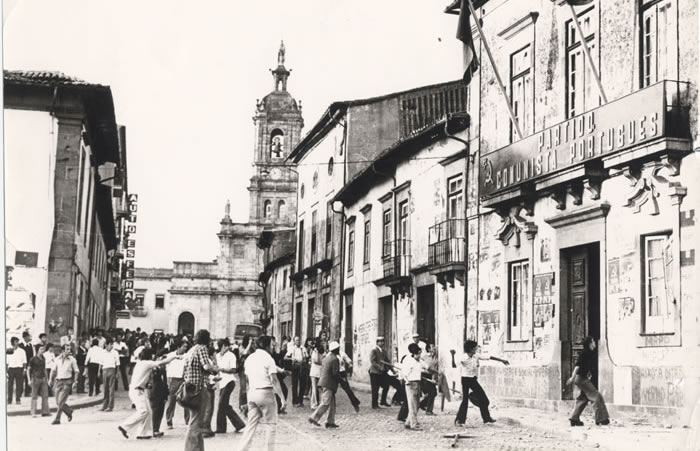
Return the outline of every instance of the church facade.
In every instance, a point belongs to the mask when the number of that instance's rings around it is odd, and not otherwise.
[[[263,312],[263,290],[259,283],[259,275],[263,270],[263,252],[258,246],[258,239],[264,230],[276,231],[294,229],[296,214],[296,193],[297,173],[284,163],[289,153],[299,142],[303,121],[300,105],[286,89],[290,71],[285,66],[286,50],[283,43],[279,50],[277,67],[271,71],[275,88],[263,98],[256,101],[254,121],[256,139],[254,146],[253,172],[248,189],[250,198],[249,220],[243,224],[232,221],[230,214],[231,205],[227,202],[218,237],[220,244],[218,257],[211,262],[181,261],[173,262],[172,276],[167,298],[168,323],[166,333],[188,333],[202,328],[209,329],[213,337],[234,337],[238,326],[246,327],[259,323]],[[151,316],[150,306],[143,305],[140,312],[139,324],[145,331],[144,320]],[[125,318],[118,322],[117,327],[130,327],[131,319]]]

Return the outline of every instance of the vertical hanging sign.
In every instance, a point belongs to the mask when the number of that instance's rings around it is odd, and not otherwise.
[[[127,196],[128,212],[128,216],[123,223],[123,239],[125,251],[125,259],[122,265],[123,295],[125,305],[130,308],[133,304],[134,298],[134,278],[135,256],[135,247],[136,241],[134,235],[138,232],[136,227],[138,208],[138,194],[130,194]]]

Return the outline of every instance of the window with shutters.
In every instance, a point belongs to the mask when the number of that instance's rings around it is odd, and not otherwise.
[[[567,119],[602,105],[594,75],[584,53],[582,41],[577,31],[576,26],[573,20],[568,20],[566,30],[566,105]],[[599,66],[598,47],[596,36],[596,31],[598,27],[598,15],[593,7],[578,15],[578,20],[584,34],[586,44],[596,65]]]
[[[529,325],[524,321],[527,305],[530,301],[530,287],[529,283],[530,277],[529,261],[523,260],[524,261],[513,262],[509,264],[509,284],[508,307],[508,339],[511,341],[520,341],[529,339]]]
[[[524,137],[530,135],[533,131],[533,122],[532,118],[533,108],[534,89],[532,81],[532,70],[531,70],[533,58],[530,44],[511,55],[511,76],[510,83],[512,108],[519,127]],[[518,141],[519,137],[511,121],[510,125],[511,133],[511,142]]]
[[[641,0],[640,27],[641,56],[640,65],[640,87],[646,87],[659,81],[676,79],[678,50],[676,10],[676,0]]]
[[[672,236],[669,232],[659,234],[642,236],[643,248],[643,299],[644,303],[642,307],[643,317],[643,332],[648,334],[665,333],[673,333],[675,328],[675,307],[676,301],[675,294],[673,246]]]

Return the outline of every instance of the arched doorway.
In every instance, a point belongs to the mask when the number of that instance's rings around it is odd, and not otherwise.
[[[184,312],[179,315],[178,321],[178,334],[194,334],[194,317],[192,313],[188,312]]]

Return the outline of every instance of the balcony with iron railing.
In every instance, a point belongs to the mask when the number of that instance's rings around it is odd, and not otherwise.
[[[454,277],[464,273],[465,269],[466,219],[449,219],[434,225],[429,228],[429,252],[428,259],[431,274],[436,275],[439,281],[443,286],[447,283],[454,287]]]
[[[391,287],[392,293],[399,294],[410,294],[412,285],[411,278],[411,241],[407,239],[398,239],[384,243],[382,262],[382,277],[373,282],[378,285],[387,285]]]

